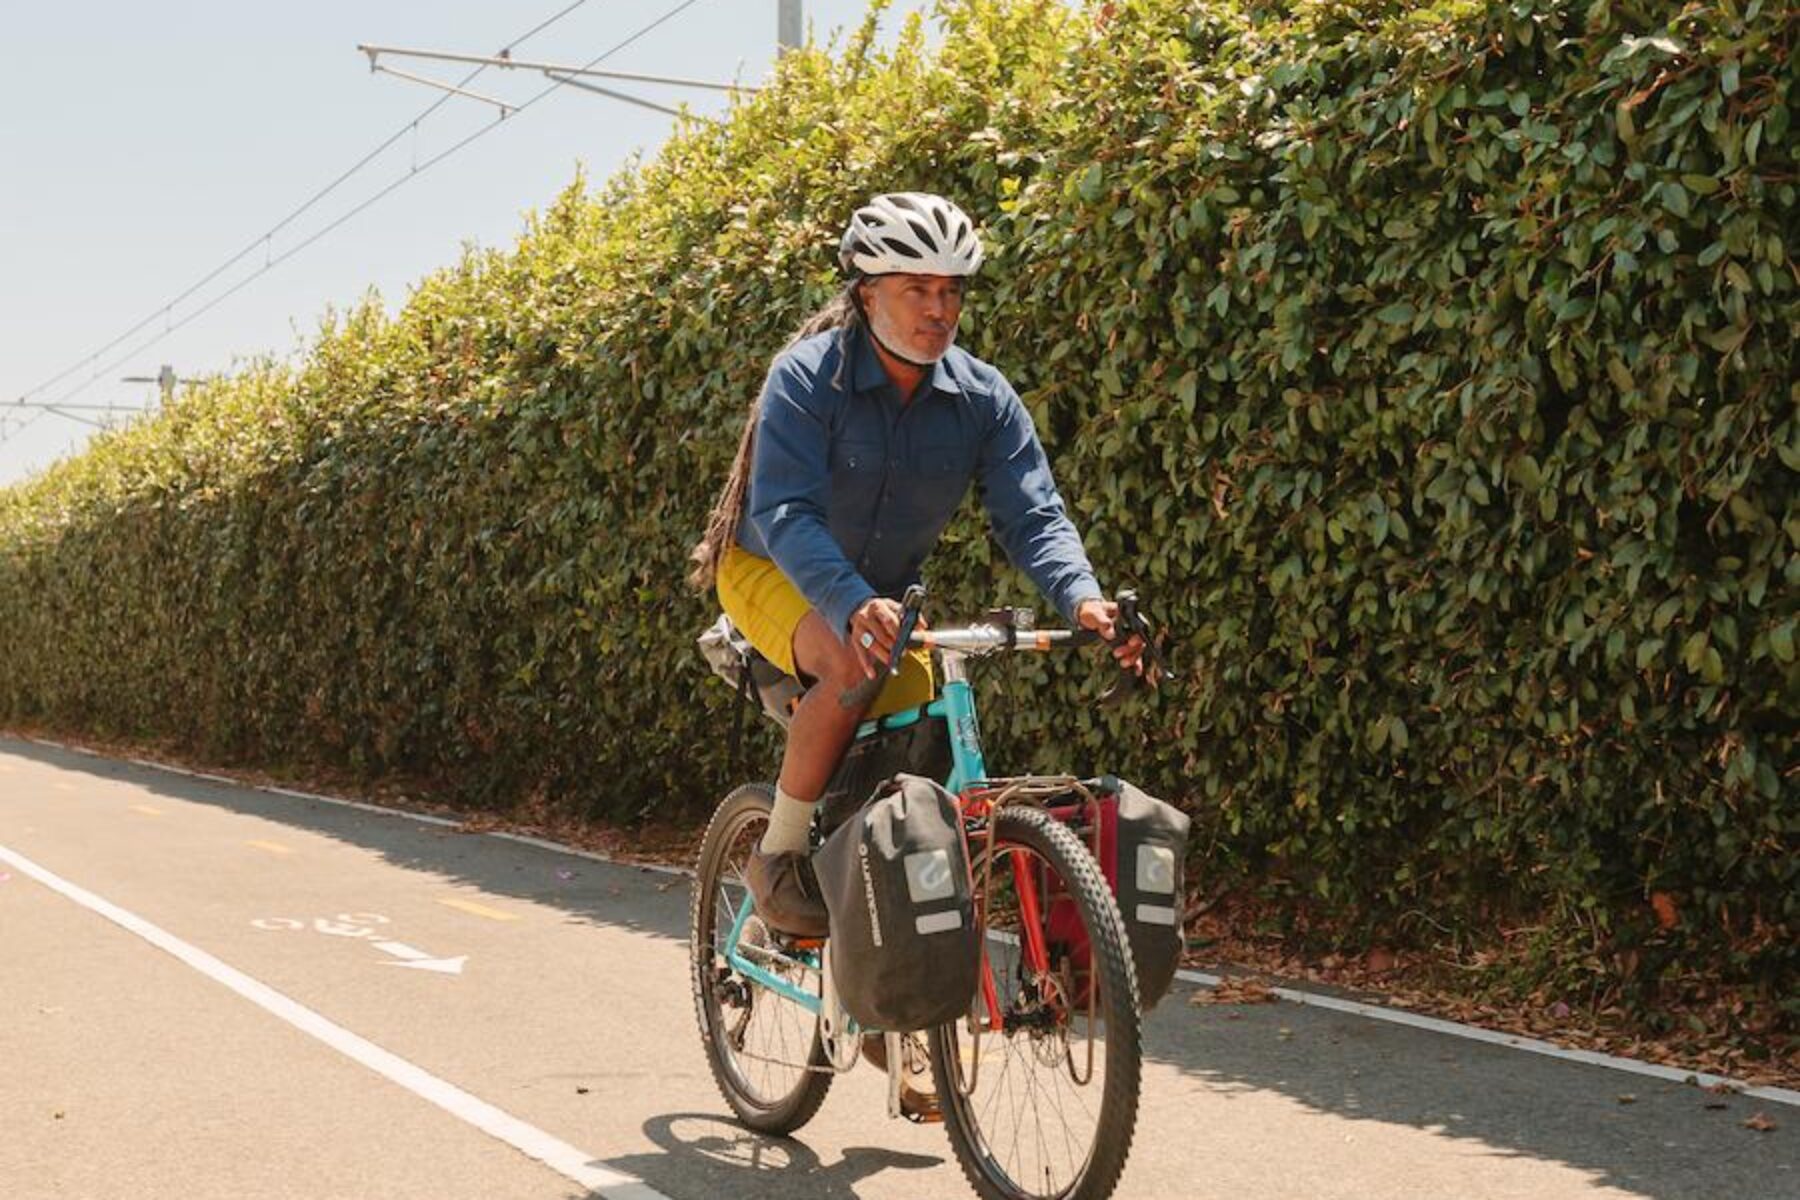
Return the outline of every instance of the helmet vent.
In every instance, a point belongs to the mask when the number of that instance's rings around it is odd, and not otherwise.
[[[975,274],[984,256],[979,236],[969,216],[948,199],[930,193],[879,194],[857,209],[839,240],[839,263],[846,272],[870,277],[895,273],[939,275],[961,278]]]

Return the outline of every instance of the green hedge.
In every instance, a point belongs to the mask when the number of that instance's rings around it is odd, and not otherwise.
[[[939,189],[979,213],[995,250],[965,317],[965,343],[1009,372],[1031,406],[1104,580],[1139,584],[1172,632],[1173,685],[1147,709],[1099,712],[1094,664],[1024,662],[994,674],[989,739],[1002,765],[1119,769],[1198,813],[1204,864],[1350,936],[1480,939],[1504,919],[1535,922],[1556,978],[1669,996],[1694,978],[1751,983],[1793,1004],[1800,906],[1794,754],[1796,581],[1795,176],[1789,108],[1796,9],[1747,3],[1190,3],[1126,0],[1071,14],[1062,4],[962,0],[942,8],[950,35],[934,53],[916,26],[888,53],[861,34],[839,53],[798,53],[722,127],[689,126],[653,161],[591,192],[578,181],[504,253],[476,253],[423,283],[393,320],[371,301],[331,320],[299,363],[258,365],[0,496],[0,718],[183,743],[215,756],[428,775],[468,805],[538,799],[600,816],[703,811],[726,784],[730,696],[706,679],[690,642],[711,608],[678,582],[770,353],[833,285],[831,246],[852,203],[878,189]],[[1028,596],[969,510],[929,569],[940,619]]]

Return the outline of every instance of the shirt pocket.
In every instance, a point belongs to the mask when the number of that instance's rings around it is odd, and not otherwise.
[[[885,480],[886,449],[879,441],[834,441],[830,453],[830,522],[842,546],[854,545],[866,531],[865,524],[873,519],[880,502]]]
[[[832,468],[834,472],[845,472],[860,476],[880,471],[885,464],[885,448],[881,443],[870,441],[840,441],[833,444],[831,455]]]
[[[961,443],[923,446],[915,454],[914,469],[918,475],[941,483],[961,479],[965,481],[972,475],[973,450]]]

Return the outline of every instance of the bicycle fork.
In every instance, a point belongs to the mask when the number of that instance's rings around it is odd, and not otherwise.
[[[1060,997],[1067,1013],[1072,1016],[1075,996],[1066,961],[1061,976],[1054,971],[1045,934],[1044,910],[1037,871],[1016,849],[1009,856],[1021,928],[1019,973],[1021,981],[1034,980],[1039,991],[1038,1004],[1048,1004],[1052,987]],[[969,1023],[971,1042],[967,1079],[958,1081],[958,1089],[965,1097],[973,1094],[978,1084],[983,1032],[1005,1034],[1005,1016],[1001,1006],[991,952],[995,936],[987,930],[992,901],[993,843],[991,837],[976,923],[981,932],[981,985],[986,1024],[972,1014]],[[1096,1043],[1096,992],[1091,982],[1087,988],[1086,1007],[1088,1030],[1084,1068],[1077,1068],[1066,1021],[1062,1023],[1066,1066],[1073,1082],[1082,1087],[1092,1078]]]

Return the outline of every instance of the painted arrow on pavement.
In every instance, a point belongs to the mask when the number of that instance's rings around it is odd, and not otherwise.
[[[443,973],[461,973],[468,956],[464,955],[451,958],[435,959],[425,952],[401,943],[390,941],[378,941],[373,943],[375,947],[402,961],[387,964]]]

